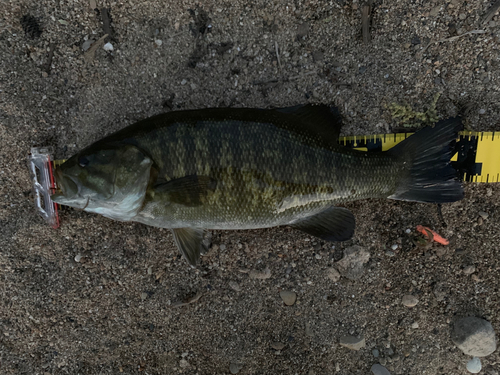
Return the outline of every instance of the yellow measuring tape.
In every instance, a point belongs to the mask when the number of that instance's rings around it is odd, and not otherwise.
[[[459,133],[459,137],[454,147],[453,156],[451,160],[453,167],[459,171],[461,179],[468,182],[478,182],[487,183],[500,182],[500,132],[469,132],[464,131]],[[340,137],[339,142],[341,145],[359,150],[371,152],[376,151],[386,151],[407,138],[414,133],[396,133],[394,134],[384,134],[364,136],[356,136]]]

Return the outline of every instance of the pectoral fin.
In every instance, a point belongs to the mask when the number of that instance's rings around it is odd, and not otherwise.
[[[192,175],[167,181],[163,179],[158,178],[153,187],[155,193],[165,193],[169,195],[169,202],[180,204],[191,207],[202,204],[202,198],[215,189],[217,184],[215,179],[205,176]]]
[[[291,225],[293,227],[309,234],[327,241],[345,241],[349,239],[353,236],[355,227],[355,219],[352,213],[347,209],[339,207],[331,207],[317,214],[299,221]]]
[[[204,231],[203,229],[195,228],[177,228],[171,229],[172,235],[173,233],[174,240],[182,255],[193,268],[196,267],[198,261],[200,257],[200,253],[205,251],[202,243],[203,239]]]

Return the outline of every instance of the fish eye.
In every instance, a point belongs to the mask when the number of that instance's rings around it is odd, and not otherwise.
[[[89,162],[88,158],[84,156],[80,156],[78,160],[78,162],[79,166],[83,168],[87,166],[89,163]]]

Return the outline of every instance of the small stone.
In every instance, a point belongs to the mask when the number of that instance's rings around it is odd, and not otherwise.
[[[404,295],[402,299],[402,304],[407,307],[413,307],[417,305],[419,301],[415,296],[411,295]]]
[[[474,273],[476,271],[475,266],[471,265],[467,266],[463,269],[463,271],[465,275],[470,275]]]
[[[82,255],[78,254],[74,257],[74,259],[76,262],[80,262],[82,258]]]
[[[390,372],[383,366],[379,364],[374,364],[371,368],[372,373],[375,375],[390,375]]]
[[[152,267],[148,267],[147,272],[148,275],[152,275]]]
[[[253,279],[261,279],[259,280],[269,279],[271,276],[271,272],[269,268],[267,268],[263,271],[251,270],[249,273],[249,277]]]
[[[359,246],[352,246],[344,250],[344,256],[341,260],[336,263],[340,272],[346,277],[351,280],[355,280],[359,279],[362,275],[364,271],[364,264],[368,262],[370,258],[370,253],[364,249]]]
[[[375,358],[378,358],[379,356],[379,351],[378,349],[374,349],[373,348],[372,353]]]
[[[338,282],[341,276],[338,270],[332,267],[328,269],[327,270],[327,276],[330,280],[334,282]]]
[[[181,359],[179,363],[179,365],[181,368],[185,368],[189,367],[189,362],[187,360],[183,359]]]
[[[103,50],[110,52],[114,50],[114,49],[113,45],[109,42],[105,44],[104,44],[103,48],[105,49]]]
[[[390,257],[394,257],[396,254],[396,253],[390,250],[387,250],[385,253],[386,256]]]
[[[482,365],[480,359],[476,357],[474,357],[467,363],[466,367],[469,372],[475,374],[480,372],[482,368]]]
[[[163,40],[157,39],[156,38],[155,43],[158,47],[161,46],[163,42],[161,41]]]
[[[82,49],[84,52],[88,50],[90,48],[94,41],[91,39],[89,39],[85,41],[82,45]]]
[[[43,78],[47,78],[48,77],[48,73],[46,71],[42,71],[42,76]]]
[[[411,232],[411,228],[410,230],[409,228],[405,230],[406,235],[407,234],[410,234]]]
[[[148,298],[148,294],[144,292],[142,293],[141,294],[141,300],[144,300],[142,301],[146,300],[147,296]]]
[[[185,85],[187,82],[187,80],[186,79],[182,79],[181,81],[181,85]]]
[[[481,109],[478,111],[480,115],[484,115],[486,112],[486,110],[485,109]]]
[[[282,350],[285,346],[285,344],[278,342],[273,342],[272,344],[271,342],[271,347],[276,350]]]
[[[477,214],[482,218],[484,219],[482,220],[487,220],[489,215],[487,215],[489,214],[483,211],[481,211]]]
[[[281,291],[280,294],[280,296],[285,304],[285,305],[290,306],[291,306],[296,302],[297,296],[295,292],[287,291]]]
[[[466,354],[478,357],[484,357],[492,353],[496,350],[496,339],[494,330],[491,324],[487,321],[483,319],[475,317],[467,317],[461,319],[455,323],[451,338],[454,343]]]
[[[243,365],[235,363],[231,363],[230,366],[230,370],[231,374],[237,374],[243,367]]]
[[[461,20],[465,20],[467,18],[466,14],[462,13],[459,15],[459,19]]]
[[[345,335],[347,336],[342,336],[340,339],[340,345],[345,347],[349,349],[358,351],[359,350],[365,346],[365,338],[362,336],[355,336]]]
[[[418,329],[419,327],[419,326],[418,322],[414,322],[411,326],[412,329]]]
[[[448,290],[445,284],[443,283],[437,283],[434,288],[433,291],[437,301],[443,301],[445,298],[448,292]]]
[[[232,289],[238,292],[241,291],[241,288],[238,283],[234,282],[235,281],[231,281],[230,280],[229,285],[231,288]]]
[[[221,251],[225,251],[226,249],[226,245],[225,244],[221,244],[220,247],[220,249]]]
[[[391,249],[394,250],[392,251],[397,250],[398,246],[397,244],[393,244],[391,247]]]

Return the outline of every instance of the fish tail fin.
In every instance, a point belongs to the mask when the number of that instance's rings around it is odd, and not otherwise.
[[[453,143],[458,137],[458,133],[462,128],[461,118],[451,118],[439,122],[433,127],[427,127],[419,131],[389,150],[389,154],[403,160],[408,164],[407,175],[402,178],[394,194],[388,198],[399,200],[434,203],[440,203],[453,202],[462,199],[464,194],[462,185],[458,178],[458,173],[450,164]]]

